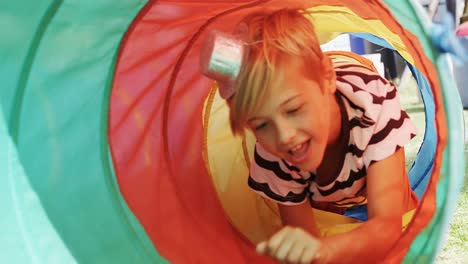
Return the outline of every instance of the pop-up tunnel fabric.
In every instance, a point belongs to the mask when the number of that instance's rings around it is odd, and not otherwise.
[[[326,42],[341,33],[350,33],[395,50],[406,60],[420,87],[426,110],[426,130],[423,144],[410,173],[410,181],[421,199],[412,221],[386,258],[390,262],[425,263],[432,261],[443,239],[464,175],[462,110],[454,80],[450,76],[445,54],[436,49],[430,36],[430,23],[415,2],[399,0],[377,1],[273,1],[149,1],[125,0],[103,1],[18,0],[0,2],[0,110],[0,208],[4,216],[0,221],[2,226],[0,263],[165,263],[272,263],[271,259],[256,255],[253,241],[269,234],[278,224],[274,206],[244,188],[252,137],[234,138],[227,132],[226,109],[216,92],[215,85],[199,72],[198,59],[201,40],[210,28],[230,31],[240,18],[253,11],[264,8],[301,7],[310,9],[322,42]]]

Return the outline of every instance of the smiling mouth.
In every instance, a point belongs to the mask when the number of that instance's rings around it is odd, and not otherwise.
[[[293,148],[288,151],[289,157],[292,163],[300,163],[304,161],[307,157],[308,150],[310,145],[310,139],[306,141],[305,141],[302,143],[297,145]]]

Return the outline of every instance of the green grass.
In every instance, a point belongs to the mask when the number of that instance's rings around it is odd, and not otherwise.
[[[461,193],[458,199],[456,210],[453,216],[447,238],[444,246],[436,259],[436,263],[440,264],[445,263],[449,264],[456,263],[468,263],[468,182],[466,179]],[[465,173],[468,169],[468,145],[465,143]],[[465,121],[465,127],[468,127],[468,111],[464,111]]]
[[[465,181],[462,192],[458,198],[456,210],[451,220],[451,224],[447,234],[447,238],[442,249],[437,256],[435,263],[440,264],[445,264],[468,263],[468,181]],[[406,163],[408,170],[416,156],[423,139],[425,123],[424,116],[424,108],[418,96],[414,83],[410,81],[405,86],[399,89],[400,97],[403,106],[417,127],[418,129],[418,134],[405,148],[407,160]],[[468,145],[465,143],[465,172],[468,171]],[[468,127],[468,111],[464,111],[465,121],[465,127]]]

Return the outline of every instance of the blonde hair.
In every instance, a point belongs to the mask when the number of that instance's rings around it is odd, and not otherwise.
[[[250,45],[249,55],[237,80],[236,92],[228,101],[230,108],[230,123],[233,134],[243,134],[247,119],[257,108],[269,87],[278,84],[283,75],[282,66],[290,56],[300,57],[308,65],[312,65],[311,73],[320,84],[324,74],[330,67],[330,62],[321,51],[319,42],[316,35],[314,26],[310,20],[304,16],[308,14],[305,10],[292,9],[283,9],[270,13],[263,12],[250,14],[240,22],[247,25]]]

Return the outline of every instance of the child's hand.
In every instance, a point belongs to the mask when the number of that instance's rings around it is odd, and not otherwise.
[[[319,239],[315,238],[303,229],[286,226],[278,232],[272,236],[269,240],[259,243],[256,248],[257,252],[261,254],[268,255],[281,262],[294,263],[310,263],[315,260],[318,260],[319,256],[319,251],[321,247],[321,243]]]

